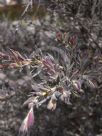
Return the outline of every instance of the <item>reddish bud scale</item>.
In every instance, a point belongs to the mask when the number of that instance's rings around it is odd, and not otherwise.
[[[0,58],[5,58],[9,56],[1,52],[0,53]]]
[[[62,39],[62,34],[63,33],[59,32],[56,34],[57,40],[61,41]]]
[[[54,64],[52,64],[51,60],[44,60],[42,61],[44,66],[44,67],[50,74],[54,74],[55,72],[54,68]]]
[[[69,44],[74,45],[76,45],[77,41],[75,40],[77,39],[75,35],[70,37],[69,38],[68,40]]]
[[[9,66],[9,68],[15,68],[19,67],[18,63],[11,63]]]
[[[7,68],[9,68],[9,64],[0,64],[0,69]]]

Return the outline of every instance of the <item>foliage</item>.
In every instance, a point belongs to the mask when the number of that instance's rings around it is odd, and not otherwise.
[[[72,41],[74,42],[71,41],[76,39],[70,37],[68,41],[67,46],[64,47],[67,51],[66,55],[68,58],[67,64],[68,62],[69,64],[68,66],[65,61],[63,64],[58,57],[52,56],[53,54],[48,53],[46,54],[45,55],[42,49],[39,53],[37,51],[33,52],[30,58],[26,58],[19,53],[18,51],[14,51],[13,49],[9,49],[9,52],[0,52],[0,57],[1,61],[0,68],[3,69],[18,69],[22,71],[22,70],[25,66],[29,67],[31,75],[32,80],[33,80],[32,84],[32,88],[33,90],[30,94],[28,100],[24,101],[24,106],[28,104],[29,111],[21,126],[20,130],[20,134],[22,133],[24,134],[29,133],[29,130],[32,126],[34,122],[34,116],[33,109],[38,108],[42,105],[42,104],[47,103],[47,109],[52,110],[52,111],[56,109],[58,101],[61,101],[69,105],[71,105],[71,101],[70,101],[72,96],[80,97],[80,95],[83,95],[84,91],[84,87],[82,86],[87,86],[93,89],[97,87],[97,83],[94,80],[93,75],[90,74],[90,71],[85,71],[87,70],[82,68],[83,64],[81,64],[81,54],[78,54],[77,58],[74,57],[72,53],[76,53],[75,52],[77,45],[78,44],[70,44],[76,42]],[[58,38],[60,38],[58,34],[56,35],[58,40],[63,40]],[[88,67],[88,63],[86,61],[86,67],[87,68]],[[99,63],[101,63],[100,59],[99,58]],[[69,42],[70,38],[72,40]],[[58,47],[56,48],[59,49],[60,48]],[[64,54],[64,58],[65,60],[65,56]],[[63,59],[63,56],[59,56],[62,57]],[[85,59],[85,55],[84,58],[82,59]],[[95,58],[98,57],[97,55]],[[58,53],[59,53],[59,51],[58,49]]]

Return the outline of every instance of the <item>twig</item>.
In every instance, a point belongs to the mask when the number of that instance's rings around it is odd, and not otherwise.
[[[21,16],[22,17],[25,15],[28,10],[29,7],[32,6],[32,0],[29,0],[29,1],[26,7]]]
[[[21,16],[22,18],[27,12],[29,7],[31,6],[31,10],[33,7],[33,0],[29,0],[29,1],[26,7]],[[38,5],[36,11],[34,15],[35,16],[39,9],[40,5],[40,0],[38,0]]]

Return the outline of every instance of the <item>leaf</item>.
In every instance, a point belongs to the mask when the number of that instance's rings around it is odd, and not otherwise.
[[[94,83],[90,80],[89,81],[88,79],[89,87],[94,88],[96,88],[96,84]]]
[[[14,59],[12,60],[16,62],[23,61],[26,59],[17,51],[12,50],[14,49],[9,49],[11,54],[11,59]]]
[[[32,103],[36,104],[38,101],[38,97],[40,96],[35,96],[37,97],[31,97],[26,100],[23,105],[23,106],[30,105],[28,104]]]
[[[72,82],[73,86],[76,90],[80,90],[81,88],[81,83],[76,80],[73,80]]]

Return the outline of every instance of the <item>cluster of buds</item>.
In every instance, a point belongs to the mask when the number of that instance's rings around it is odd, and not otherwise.
[[[64,46],[70,46],[68,45],[75,46],[77,43],[77,36],[75,34],[71,35],[67,33],[69,32],[57,32],[56,37],[57,41],[61,42],[62,43],[66,45]]]
[[[50,81],[51,82],[56,81],[61,74],[61,71],[63,71],[63,67],[56,62],[53,57],[54,56],[52,56],[49,54],[42,57],[39,57],[39,59],[35,57],[34,58],[33,63],[31,63],[31,65],[35,64],[34,65],[32,72],[33,78],[37,76],[38,76],[42,79],[48,81],[46,82]],[[37,72],[34,71],[34,68],[38,69],[37,70]]]

